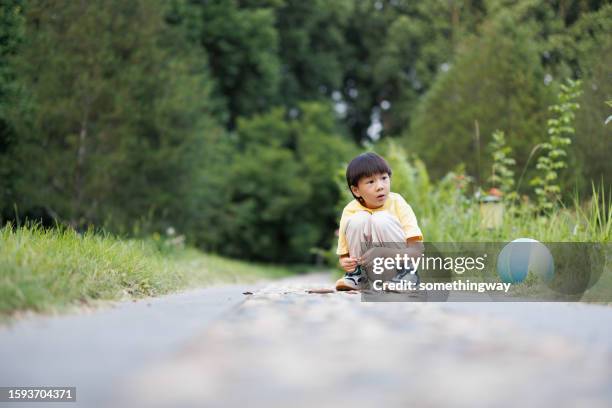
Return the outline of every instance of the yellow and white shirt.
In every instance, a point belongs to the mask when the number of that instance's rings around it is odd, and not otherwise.
[[[343,210],[340,222],[338,243],[336,251],[337,255],[344,255],[349,253],[348,245],[346,237],[346,228],[349,218],[360,211],[367,211],[371,213],[379,211],[387,211],[391,214],[397,217],[405,233],[407,239],[414,238],[423,239],[423,235],[418,225],[417,219],[411,207],[400,194],[390,192],[389,196],[382,207],[372,209],[364,206],[356,199],[348,203]]]

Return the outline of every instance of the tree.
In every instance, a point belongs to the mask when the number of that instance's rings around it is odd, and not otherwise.
[[[220,132],[211,116],[209,98],[212,86],[203,57],[176,45],[184,41],[183,33],[164,23],[164,4],[147,0],[124,2],[116,0],[96,2],[30,2],[27,12],[27,33],[23,50],[15,59],[21,81],[34,105],[31,116],[11,118],[20,140],[14,150],[14,161],[22,173],[16,183],[15,203],[23,210],[41,208],[52,217],[79,227],[90,223],[128,229],[139,219],[150,216],[157,227],[171,223],[180,229],[197,228],[192,218],[205,204],[194,199],[207,184],[201,159],[210,156],[208,142],[214,141]]]
[[[18,51],[23,38],[24,22],[23,11],[20,0],[0,0],[0,7],[0,221],[3,214],[9,215],[13,210],[11,197],[14,193],[14,178],[18,173],[11,159],[16,137],[14,128],[10,122],[11,111],[19,110],[23,111],[25,102],[22,98],[15,80],[16,72],[11,60]]]
[[[440,1],[399,3],[403,6],[399,11],[397,16],[390,23],[386,37],[380,48],[373,50],[373,85],[376,92],[377,105],[384,127],[384,135],[398,135],[409,126],[416,106],[421,96],[427,92],[439,72],[444,72],[453,62],[457,43],[466,35],[474,32],[478,23],[483,19],[485,7],[482,1],[445,1]]]
[[[531,39],[535,31],[534,25],[525,23],[519,25],[511,10],[501,12],[494,18],[484,23],[479,34],[464,41],[460,46],[455,62],[446,73],[440,75],[417,110],[416,117],[409,131],[404,138],[404,144],[409,151],[415,151],[425,160],[433,175],[439,177],[460,163],[465,161],[468,173],[478,176],[480,170],[490,165],[488,159],[477,157],[481,145],[487,145],[495,128],[504,129],[508,137],[509,144],[516,152],[518,167],[524,165],[531,147],[545,129],[546,107],[551,98],[550,91],[546,86],[537,46]],[[481,140],[476,137],[476,121],[479,128],[479,135],[484,135]],[[477,163],[483,159],[479,169]]]
[[[473,32],[486,11],[483,1],[476,0],[463,2],[440,0],[425,2],[417,2],[405,0],[369,0],[355,3],[355,8],[345,32],[350,57],[346,64],[342,91],[343,99],[348,105],[346,121],[357,143],[369,139],[368,130],[374,117],[379,117],[383,125],[383,135],[399,135],[411,122],[416,101],[428,90],[439,71],[452,63],[456,43],[467,33]]]
[[[612,128],[603,124],[609,114],[609,108],[605,103],[612,94],[612,82],[610,78],[610,69],[612,62],[612,5],[607,5],[596,12],[585,14],[567,34],[562,43],[567,55],[575,62],[576,76],[583,80],[583,94],[577,101],[581,107],[576,114],[576,133],[574,141],[575,148],[571,150],[569,166],[573,169],[570,173],[573,177],[569,183],[571,192],[577,183],[578,191],[587,196],[591,193],[591,181],[608,186],[612,185],[612,143],[610,143]]]
[[[228,192],[225,216],[219,222],[222,232],[219,236],[223,243],[219,250],[227,255],[270,261],[306,261],[311,259],[310,251],[314,248],[328,248],[332,238],[337,215],[334,206],[340,194],[332,178],[338,166],[349,157],[352,150],[345,136],[340,133],[328,105],[316,103],[304,103],[299,106],[299,116],[291,117],[284,108],[277,108],[265,114],[239,120],[237,129],[236,154],[229,169]]]
[[[212,74],[218,84],[218,91],[225,99],[229,115],[228,124],[230,128],[234,127],[239,116],[245,116],[264,111],[279,102],[278,93],[281,68],[278,56],[278,34],[275,28],[274,2],[239,2],[235,0],[212,0],[210,1],[197,3],[200,8],[200,15],[202,19],[200,40],[208,55]]]
[[[347,0],[332,1],[316,0],[306,2],[298,0],[286,0],[276,11],[276,24],[279,40],[279,55],[282,66],[282,75],[280,91],[283,105],[290,109],[296,107],[301,100],[309,100],[329,98],[334,92],[341,89],[346,65],[350,56],[350,46],[344,33],[355,6],[353,1]]]

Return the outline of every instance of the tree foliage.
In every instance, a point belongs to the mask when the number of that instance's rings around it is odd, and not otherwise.
[[[493,182],[511,189],[510,150],[516,159],[516,168],[530,180],[536,168],[527,162],[533,147],[545,141],[548,109],[565,78],[580,79],[584,85],[575,119],[576,133],[565,160],[570,171],[559,172],[558,186],[562,195],[576,186],[584,193],[592,180],[612,183],[610,125],[605,126],[611,97],[612,7],[607,1],[469,0],[435,0],[418,2],[407,0],[165,0],[101,1],[0,0],[0,215],[2,221],[32,218],[52,226],[56,221],[82,228],[93,225],[128,234],[147,234],[172,227],[198,247],[236,256],[263,260],[308,261],[314,253],[330,246],[340,209],[349,197],[338,172],[364,145],[383,152],[394,166],[394,184],[418,210],[427,208],[433,191],[447,191],[440,196],[460,198],[455,189],[483,179],[491,165],[496,165]],[[423,215],[430,223],[439,222],[432,211]],[[431,187],[444,175],[440,190]],[[491,140],[495,155],[485,154]],[[464,168],[467,174],[447,173]],[[533,194],[523,185],[520,194]]]
[[[329,239],[328,226],[333,225],[337,216],[334,206],[339,197],[339,191],[333,180],[335,169],[348,159],[352,150],[336,124],[332,113],[327,104],[305,103],[299,106],[299,114],[295,117],[289,116],[284,108],[277,108],[267,113],[239,121],[237,130],[236,153],[228,170],[226,210],[222,229],[220,249],[224,253],[264,260],[304,261],[309,259],[311,250],[328,247]]]
[[[23,40],[25,21],[20,0],[0,0],[0,7],[0,217],[12,207],[11,199],[14,189],[14,178],[19,170],[10,157],[17,138],[14,127],[10,120],[11,112],[25,109],[24,102],[21,98],[18,85],[16,79],[17,73],[11,59],[19,50]]]
[[[465,161],[469,173],[479,176],[479,172],[490,165],[488,157],[479,157],[480,146],[488,144],[495,129],[503,129],[508,137],[509,145],[516,151],[519,165],[524,165],[533,140],[544,131],[547,104],[550,99],[550,91],[544,83],[544,73],[536,45],[531,40],[535,31],[533,25],[519,24],[515,16],[509,12],[504,12],[482,26],[480,35],[471,37],[461,44],[455,62],[448,71],[440,75],[418,109],[412,127],[405,137],[404,142],[407,149],[417,152],[433,170],[433,174],[438,177]]]
[[[192,206],[191,191],[204,186],[203,173],[197,162],[208,153],[208,143],[214,141],[218,133],[208,111],[211,84],[206,75],[206,66],[194,54],[163,46],[183,39],[164,23],[161,4],[145,0],[136,2],[30,2],[27,11],[27,33],[23,50],[15,59],[21,82],[32,102],[31,112],[11,119],[21,137],[13,150],[13,160],[19,168],[30,169],[16,179],[14,202],[25,211],[41,211],[52,217],[69,221],[74,227],[89,223],[129,225],[135,220],[150,215],[162,224],[170,218],[182,225],[189,225],[189,218],[197,213]]]

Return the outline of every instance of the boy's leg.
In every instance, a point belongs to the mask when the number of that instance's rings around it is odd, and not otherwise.
[[[354,258],[361,257],[367,242],[371,242],[371,214],[365,210],[350,217],[347,223],[345,232],[349,249],[350,256]],[[354,271],[345,273],[344,277],[339,279],[336,283],[336,290],[355,290],[364,289],[367,284],[367,277],[359,264]]]
[[[365,245],[364,244],[372,242],[372,214],[366,211],[360,211],[348,219],[346,230],[346,236],[349,249],[349,253],[352,258],[360,257],[363,254]]]
[[[375,243],[384,244],[385,247],[391,246],[393,247],[404,248],[406,241],[406,234],[402,228],[398,218],[387,211],[379,211],[372,214],[371,225],[371,229],[372,241]]]
[[[398,218],[386,211],[380,211],[374,213],[371,220],[372,236],[373,245],[385,248],[387,250],[376,250],[378,254],[385,254],[385,256],[392,256],[388,249],[397,249],[404,250],[407,248],[406,235]],[[386,271],[379,278],[395,280],[405,279],[407,274],[416,273],[415,268],[409,267],[406,269],[394,269],[390,271]],[[416,276],[412,280],[418,284],[418,277]],[[402,254],[404,251],[398,251],[397,254]],[[370,275],[370,279],[374,278]]]

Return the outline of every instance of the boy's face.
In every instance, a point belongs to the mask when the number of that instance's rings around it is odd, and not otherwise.
[[[366,177],[362,177],[359,181],[357,186],[351,186],[352,191],[356,197],[362,197],[365,201],[365,206],[369,208],[377,208],[383,206],[389,196],[390,188],[390,176],[386,173],[380,173]]]

